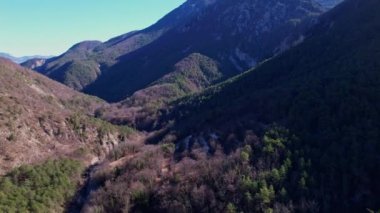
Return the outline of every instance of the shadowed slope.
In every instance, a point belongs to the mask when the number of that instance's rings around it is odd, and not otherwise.
[[[267,62],[251,71],[208,90],[201,95],[185,99],[173,109],[167,120],[175,119],[174,128],[180,138],[184,138],[188,135],[211,131],[215,131],[222,135],[227,131],[239,132],[252,129],[259,133],[269,125],[275,122],[288,128],[302,140],[297,149],[311,159],[312,167],[308,170],[307,191],[295,196],[294,200],[301,197],[314,199],[323,211],[337,210],[344,211],[363,211],[367,208],[379,208],[376,198],[380,195],[380,186],[377,180],[380,169],[378,154],[380,147],[379,141],[380,111],[380,92],[380,62],[380,17],[376,8],[380,8],[380,2],[375,0],[349,0],[323,16],[318,25],[311,31],[311,35],[300,45]],[[224,144],[228,147],[235,147],[225,140]]]

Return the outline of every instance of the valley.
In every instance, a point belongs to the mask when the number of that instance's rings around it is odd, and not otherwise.
[[[60,56],[47,59],[34,58],[19,65],[7,59],[0,58],[0,212],[184,212],[375,212],[380,209],[380,185],[377,179],[380,174],[380,60],[380,2],[376,0],[187,0],[180,6],[146,29],[131,32],[105,41],[86,41],[76,44]]]

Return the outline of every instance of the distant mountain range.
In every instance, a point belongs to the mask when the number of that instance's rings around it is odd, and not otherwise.
[[[47,59],[52,57],[54,56],[39,56],[41,55],[30,56],[16,57],[11,55],[7,53],[0,53],[0,57],[2,57],[10,60],[16,63],[20,64],[32,59]]]

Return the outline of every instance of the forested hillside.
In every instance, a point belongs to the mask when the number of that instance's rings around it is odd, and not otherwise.
[[[379,139],[380,104],[378,95],[380,78],[379,74],[380,18],[377,12],[380,2],[376,0],[349,0],[332,11],[324,15],[302,44],[262,64],[257,68],[209,89],[203,93],[182,99],[167,110],[160,110],[161,128],[151,139],[153,149],[139,148],[138,155],[132,155],[126,151],[123,159],[132,159],[117,166],[119,172],[101,176],[106,179],[103,189],[94,192],[87,209],[106,211],[127,209],[134,211],[221,212],[294,212],[363,212],[369,209],[379,210],[380,186],[377,181],[380,169],[378,153],[380,149]],[[116,195],[111,203],[107,198],[112,194]],[[174,159],[165,153],[174,153]]]

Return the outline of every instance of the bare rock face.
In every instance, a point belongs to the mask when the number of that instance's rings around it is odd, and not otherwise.
[[[36,69],[42,66],[46,63],[46,59],[34,58],[36,59],[31,59],[21,64],[22,66],[27,68],[30,69]]]
[[[326,9],[330,9],[334,7],[340,3],[344,1],[342,0],[316,0],[316,2],[318,2],[322,7]]]

